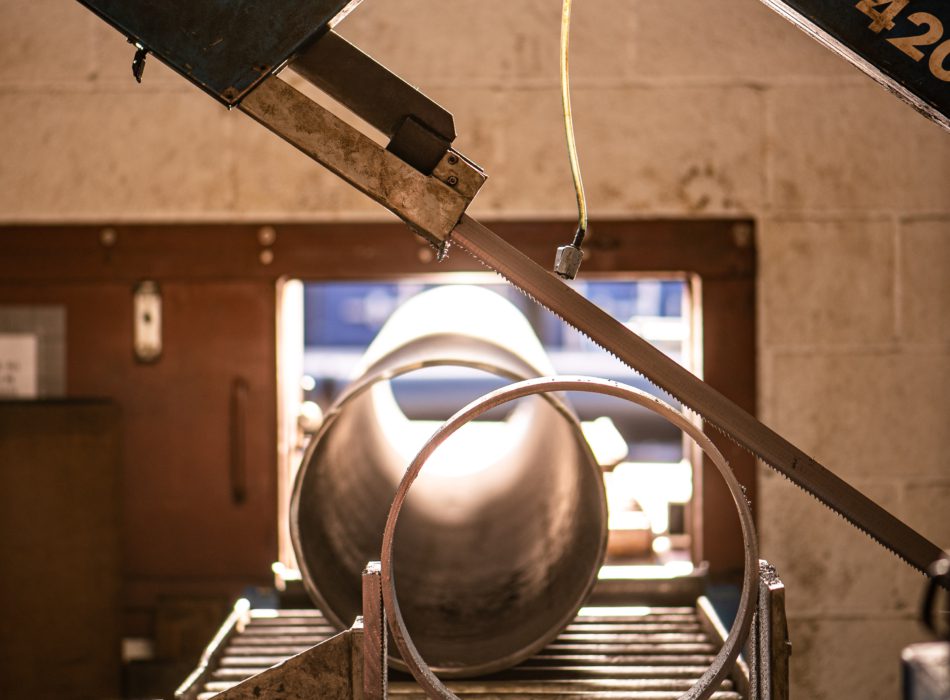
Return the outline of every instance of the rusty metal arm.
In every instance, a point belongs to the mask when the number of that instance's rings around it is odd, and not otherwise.
[[[447,151],[429,176],[420,171],[279,78],[275,76],[267,79],[240,103],[239,109],[397,215],[434,246],[441,248],[487,177],[479,167],[453,149]]]

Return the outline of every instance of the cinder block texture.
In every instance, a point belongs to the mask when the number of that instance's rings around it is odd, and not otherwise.
[[[453,2],[438,0],[402,0],[398,3],[365,3],[339,26],[340,33],[419,87],[474,84],[478,86],[535,83],[556,84],[558,79],[558,41],[562,3],[545,0],[488,0]],[[621,81],[634,74],[630,59],[631,39],[636,4],[620,0],[599,0],[593,3],[575,3],[572,14],[571,67],[572,79],[581,83],[592,81],[599,83]]]
[[[752,89],[668,88],[581,89],[575,90],[574,109],[578,148],[591,211],[601,215],[660,213],[718,214],[754,211],[761,202],[763,133],[761,96]],[[506,161],[497,178],[507,197],[507,207],[519,211],[572,215],[574,201],[557,89],[518,91],[506,95]]]
[[[900,652],[905,645],[928,639],[917,621],[904,619],[884,619],[865,621],[848,618],[792,620],[790,631],[793,647],[790,663],[792,683],[790,697],[811,700],[858,700],[893,700],[900,697]]]
[[[854,212],[931,210],[940,212],[950,209],[950,144],[943,129],[926,119],[873,83],[867,80],[865,85],[777,87],[769,92],[770,205],[777,210],[844,211]]]
[[[772,427],[810,454],[846,478],[890,477],[906,480],[918,475],[947,477],[946,437],[950,404],[950,356],[946,353],[842,353],[825,355],[804,352],[800,354],[778,355],[774,357],[770,391],[774,412],[771,418]]]
[[[895,227],[889,219],[862,221],[820,221],[780,220],[763,222],[759,234],[761,303],[764,326],[761,337],[771,347],[855,343],[893,342],[895,334],[895,274],[894,249]]]
[[[0,6],[0,86],[60,83],[64,85],[80,85],[92,78],[94,71],[93,32],[98,19],[78,3],[58,0],[5,0]]]
[[[894,555],[870,539],[804,491],[771,470],[765,470],[759,485],[759,511],[769,523],[781,523],[781,527],[761,527],[762,556],[775,565],[786,586],[788,612],[793,615],[842,615],[877,617],[884,613],[913,614],[918,603],[923,579]],[[875,482],[852,479],[852,483],[875,502],[899,517],[903,514],[901,484],[899,480]]]
[[[943,219],[919,220],[902,223],[900,234],[900,325],[902,338],[915,343],[950,343],[950,236],[950,217]]]
[[[147,94],[132,96],[121,94],[42,93],[4,94],[0,100],[0,118],[6,127],[0,133],[0,184],[0,212],[6,218],[69,218],[107,215],[131,218],[167,214],[226,212],[233,207],[228,131],[232,122],[224,108],[196,92],[192,94]]]
[[[859,78],[859,71],[813,41],[763,4],[746,0],[723,0],[712,6],[704,0],[642,0],[631,4],[635,9],[636,32],[624,41],[632,46],[638,76],[680,78],[727,78],[771,82],[788,78],[814,77]]]
[[[950,551],[950,463],[944,473],[944,478],[939,480],[909,483],[906,487],[903,506],[900,515],[908,524],[917,529],[929,539],[946,551]]]

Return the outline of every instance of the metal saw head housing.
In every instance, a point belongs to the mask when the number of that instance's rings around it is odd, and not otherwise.
[[[298,52],[331,29],[362,1],[357,0],[216,0],[201,2],[190,0],[78,0],[140,47],[153,54],[176,71],[229,107],[237,103],[264,79],[279,69]]]

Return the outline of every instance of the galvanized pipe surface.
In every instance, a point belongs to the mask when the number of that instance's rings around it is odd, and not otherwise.
[[[601,473],[576,419],[558,398],[528,397],[502,421],[471,426],[470,445],[458,457],[469,463],[460,471],[451,460],[420,478],[411,498],[407,499],[395,548],[395,565],[401,580],[403,614],[417,632],[416,642],[434,668],[447,676],[468,677],[511,667],[543,647],[572,619],[592,589],[606,546],[606,507]],[[327,412],[325,422],[309,448],[296,481],[291,506],[291,535],[306,588],[327,617],[343,629],[361,612],[360,573],[368,560],[378,559],[387,512],[409,462],[432,430],[417,437],[410,450],[400,443],[414,428],[395,403],[389,379],[424,368],[448,364],[479,369],[513,381],[551,371],[539,343],[518,310],[506,302],[492,311],[489,328],[439,311],[425,314],[427,328],[397,328],[411,321],[395,317],[367,353],[360,376]],[[480,303],[492,306],[500,297],[481,289]],[[508,324],[510,313],[517,314],[521,322]]]

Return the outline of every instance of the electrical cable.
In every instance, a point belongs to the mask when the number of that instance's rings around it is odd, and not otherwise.
[[[555,264],[555,271],[563,277],[570,279],[575,277],[581,262],[581,247],[588,230],[588,217],[586,197],[582,180],[574,133],[570,91],[569,64],[569,49],[572,0],[563,0],[560,39],[560,78],[563,118],[572,178],[576,196],[578,213],[578,222],[572,243],[568,246],[560,246]]]
[[[578,225],[572,245],[579,248],[582,244],[588,228],[588,216],[586,199],[576,147],[571,104],[569,70],[569,49],[572,0],[563,0],[560,48],[560,76],[562,100],[562,109],[572,177],[576,195],[578,211]]]

